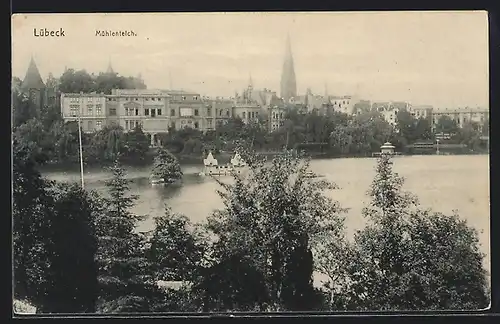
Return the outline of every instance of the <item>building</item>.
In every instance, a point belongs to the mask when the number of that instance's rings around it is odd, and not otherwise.
[[[288,34],[286,41],[285,55],[282,73],[281,78],[281,91],[280,96],[284,99],[287,104],[290,99],[297,96],[297,91],[296,76],[295,74],[293,57],[291,48],[291,44],[289,35]]]
[[[61,94],[61,113],[64,121],[77,120],[81,117],[82,128],[84,132],[93,132],[99,130],[105,125],[119,125],[126,131],[133,130],[136,126],[141,125],[143,130],[151,139],[152,146],[157,143],[157,134],[167,132],[171,129],[178,129],[190,127],[204,132],[215,128],[215,115],[210,107],[205,104],[198,93],[176,90],[119,89],[114,89],[110,95],[97,93]]]
[[[61,114],[64,121],[74,121],[78,122],[80,118],[81,127],[84,132],[93,132],[100,129],[107,124],[106,103],[106,99],[107,99],[103,93],[62,93],[60,98],[61,106]]]
[[[47,98],[47,88],[43,81],[37,66],[33,57],[32,56],[25,76],[20,86],[20,90],[34,105],[34,109],[33,113],[36,115],[40,114],[42,108],[48,105]]]
[[[421,118],[425,118],[432,117],[433,113],[433,106],[429,105],[417,105],[411,107],[410,112],[413,117],[418,119]]]
[[[207,116],[213,116],[213,127],[215,128],[223,124],[227,123],[229,119],[233,117],[234,98],[228,98],[218,97],[214,98],[204,97],[203,100],[205,107],[207,111]]]
[[[372,111],[378,111],[388,123],[394,127],[396,127],[397,123],[397,116],[400,110],[406,110],[410,111],[411,105],[407,102],[374,102],[372,105]]]
[[[463,127],[466,123],[470,122],[474,122],[478,123],[480,127],[489,119],[489,110],[486,108],[482,108],[478,107],[474,108],[470,107],[461,108],[447,109],[449,108],[441,109],[434,109],[432,113],[432,124],[435,128],[439,120],[442,116],[446,116],[450,118],[455,121],[458,127]]]
[[[282,106],[274,105],[276,106],[270,106],[267,108],[268,122],[268,130],[269,132],[273,132],[280,128],[280,127],[284,126],[285,117],[286,109]]]
[[[250,81],[247,89],[244,89],[241,96],[236,94],[234,103],[232,109],[232,113],[233,117],[239,118],[246,124],[251,122],[255,122],[259,121],[259,117],[263,117],[263,109],[261,105],[257,101],[251,98],[254,96],[253,91],[253,86]]]
[[[330,101],[333,106],[333,110],[339,112],[344,113],[350,115],[354,114],[354,110],[355,100],[354,96],[348,95],[344,95],[346,96],[333,96],[329,98]]]

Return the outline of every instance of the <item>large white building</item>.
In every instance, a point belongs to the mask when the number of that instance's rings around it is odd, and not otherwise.
[[[137,125],[141,125],[144,132],[150,136],[152,144],[156,144],[156,134],[167,132],[171,128],[178,129],[189,127],[203,131],[215,129],[215,111],[203,103],[198,93],[170,90],[158,90],[134,89],[130,90],[116,89],[109,96],[102,93],[61,93],[61,114],[65,121],[80,121],[83,132],[93,132],[99,130],[105,125],[119,125],[126,131],[133,130]]]
[[[466,123],[470,122],[474,122],[478,123],[480,127],[489,119],[489,110],[486,108],[474,107],[476,108],[468,107],[464,107],[462,108],[453,108],[435,109],[432,111],[432,115],[433,127],[435,127],[442,116],[447,116],[456,122],[459,127],[463,127]]]

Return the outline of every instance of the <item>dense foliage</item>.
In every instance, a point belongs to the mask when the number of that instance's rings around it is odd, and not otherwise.
[[[183,175],[180,165],[176,157],[167,150],[163,148],[159,148],[154,159],[152,173],[154,177],[161,179],[167,184],[173,183],[181,179]]]
[[[40,177],[27,149],[15,143],[14,189],[14,265],[15,295],[36,305],[38,312],[101,312],[105,313],[177,311],[398,310],[478,309],[486,307],[489,301],[487,275],[483,267],[477,233],[456,215],[448,216],[421,209],[414,197],[402,191],[403,180],[392,171],[390,158],[383,156],[379,161],[371,191],[372,201],[363,212],[369,223],[350,241],[346,236],[342,206],[324,195],[325,190],[335,189],[335,185],[310,176],[307,160],[288,152],[269,161],[259,160],[254,153],[241,153],[251,169],[245,174],[234,174],[230,183],[220,183],[224,207],[208,217],[206,223],[194,225],[184,216],[173,213],[167,207],[164,215],[155,218],[155,227],[150,234],[139,233],[134,229],[141,217],[131,212],[136,197],[129,195],[125,170],[117,162],[111,169],[111,179],[107,181],[108,196],[101,196],[94,192],[87,193],[76,185],[54,185]],[[312,281],[315,270],[328,278],[323,288],[315,288]],[[160,288],[160,281],[167,287]]]
[[[356,308],[376,310],[460,310],[486,308],[489,301],[486,274],[482,263],[484,255],[480,252],[477,232],[456,215],[449,216],[421,209],[415,197],[408,193],[402,191],[403,179],[392,171],[392,162],[388,156],[384,156],[378,161],[377,173],[369,193],[372,198],[371,204],[363,211],[363,215],[368,218],[368,225],[356,234],[349,274],[353,303]]]

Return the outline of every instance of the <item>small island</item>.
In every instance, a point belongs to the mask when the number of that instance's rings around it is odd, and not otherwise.
[[[150,177],[150,181],[152,185],[161,184],[172,184],[177,182],[182,179],[183,175],[180,165],[176,157],[171,153],[167,150],[163,148],[159,148],[156,155],[154,159],[154,164],[152,169],[152,173]]]

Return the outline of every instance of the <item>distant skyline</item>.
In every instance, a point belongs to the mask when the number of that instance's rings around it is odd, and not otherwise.
[[[254,89],[268,88],[279,93],[285,48],[286,35],[290,35],[294,61],[298,93],[303,95],[308,87],[316,94],[325,94],[325,84],[330,95],[354,95],[361,99],[376,101],[408,101],[414,104],[430,104],[436,107],[478,106],[489,107],[488,29],[487,12],[370,12],[296,13],[195,13],[87,14],[33,14],[12,16],[12,74],[22,79],[33,55],[44,81],[50,72],[57,77],[63,73],[65,67],[86,70],[90,73],[104,72],[110,60],[114,70],[123,76],[142,76],[148,88],[171,88],[190,90],[211,96],[232,96],[246,87],[251,74]],[[64,29],[66,37],[43,38],[33,36],[33,28]],[[104,37],[95,35],[96,30],[132,30],[138,36],[124,37]]]

